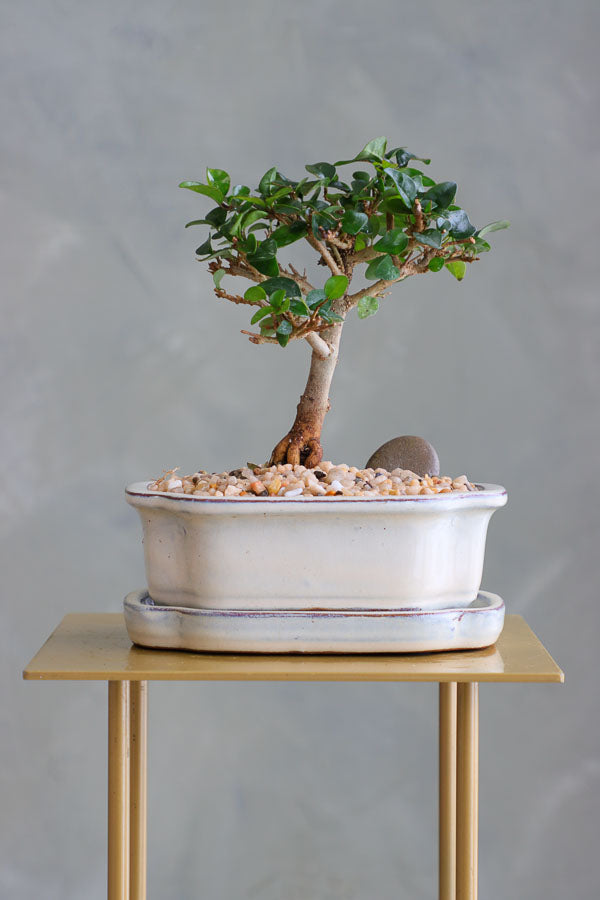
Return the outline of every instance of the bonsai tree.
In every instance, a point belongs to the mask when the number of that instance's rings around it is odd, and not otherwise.
[[[437,183],[413,163],[430,163],[400,147],[388,150],[384,136],[371,140],[353,159],[306,165],[307,176],[293,181],[273,167],[263,175],[256,190],[239,184],[232,187],[228,173],[215,167],[206,169],[206,183],[184,181],[179,186],[207,196],[216,204],[203,218],[188,222],[186,226],[209,225],[209,236],[195,252],[201,261],[208,261],[217,297],[254,308],[250,322],[255,331],[243,331],[254,344],[272,343],[285,348],[291,340],[305,340],[311,349],[309,376],[291,429],[273,448],[270,464],[289,463],[315,467],[322,459],[321,430],[329,405],[329,390],[338,358],[343,325],[349,313],[356,308],[359,319],[374,315],[391,287],[413,275],[446,270],[459,281],[465,276],[466,266],[491,248],[483,236],[509,225],[502,220],[476,230],[464,210],[454,203],[457,185],[449,180]],[[314,284],[291,263],[281,263],[280,250],[302,239],[314,249],[318,264],[329,270],[322,284]],[[226,276],[250,280],[254,284],[238,293],[223,285]],[[342,181],[336,167],[354,165],[350,180]],[[355,289],[351,286],[358,271],[368,283]]]

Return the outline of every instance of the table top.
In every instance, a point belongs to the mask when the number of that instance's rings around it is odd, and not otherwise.
[[[483,650],[443,652],[424,654],[267,654],[211,653],[146,649],[132,644],[126,632],[123,615],[118,613],[73,613],[66,616],[24,670],[23,677],[29,680],[162,680],[170,681],[236,680],[265,681],[385,681],[434,682],[564,682],[564,674],[521,616],[508,614],[502,634],[494,646]]]

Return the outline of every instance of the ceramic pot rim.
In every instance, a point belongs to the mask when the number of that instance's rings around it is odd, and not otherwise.
[[[476,492],[454,492],[446,494],[373,498],[356,500],[352,498],[328,497],[307,497],[301,496],[290,499],[283,497],[222,497],[204,497],[185,494],[169,494],[148,489],[149,482],[137,482],[129,485],[125,491],[127,502],[138,508],[150,508],[199,514],[255,514],[265,515],[273,513],[346,513],[361,514],[441,512],[477,508],[495,509],[504,506],[507,501],[507,490],[499,485],[487,483],[479,484]]]

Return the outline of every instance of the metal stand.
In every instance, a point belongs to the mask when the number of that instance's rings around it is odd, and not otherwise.
[[[79,613],[67,615],[24,670],[24,677],[31,680],[87,680],[108,681],[108,900],[146,900],[146,798],[148,681],[190,681],[439,682],[439,900],[477,900],[478,810],[478,682],[563,682],[563,673],[521,617],[510,615],[496,645],[485,650],[438,654],[311,654],[187,653],[147,650],[130,644],[122,615]]]
[[[108,900],[146,900],[147,839],[146,806],[147,790],[147,681],[108,681],[108,845],[107,894]]]

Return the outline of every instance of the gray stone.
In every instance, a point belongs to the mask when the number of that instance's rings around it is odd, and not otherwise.
[[[420,476],[427,474],[432,475],[439,475],[440,469],[439,460],[436,450],[426,439],[416,436],[404,435],[392,439],[386,442],[373,453],[367,462],[366,467],[375,469],[380,467],[390,471],[396,468],[408,469]]]

